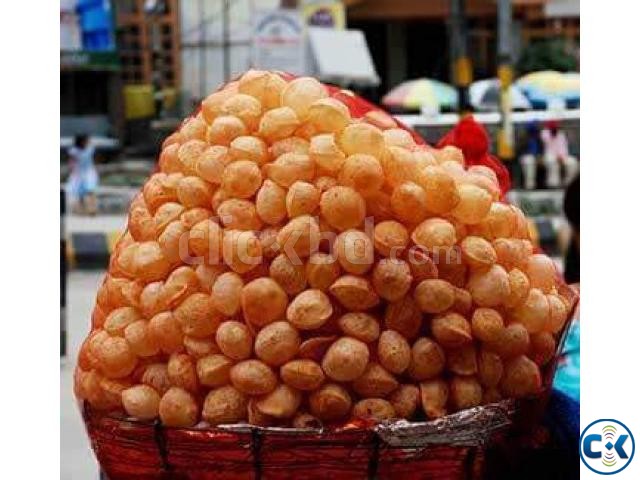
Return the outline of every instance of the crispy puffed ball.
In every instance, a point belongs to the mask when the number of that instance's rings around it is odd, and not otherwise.
[[[326,352],[322,361],[322,367],[326,375],[331,379],[342,382],[352,381],[361,376],[365,370],[369,360],[369,349],[365,343],[353,338],[347,337],[342,337],[334,342]]]
[[[207,207],[210,203],[214,191],[213,186],[200,178],[195,176],[188,176],[180,179],[177,185],[177,197],[181,204],[187,208],[202,207]]]
[[[302,394],[297,390],[285,384],[279,384],[273,391],[259,399],[256,404],[257,409],[262,413],[271,417],[283,419],[293,417],[302,402]]]
[[[453,304],[455,300],[455,287],[446,281],[438,279],[431,279],[429,280],[424,280],[417,285],[414,291],[414,298],[418,307],[422,312],[429,313],[440,313],[449,309]]]
[[[313,184],[302,181],[297,181],[290,186],[286,194],[286,208],[289,218],[291,218],[306,214],[312,214],[318,206],[320,201],[320,192]]]
[[[333,246],[335,254],[341,266],[346,272],[354,274],[362,275],[368,271],[373,264],[374,258],[374,249],[372,240],[365,232],[358,230],[347,230],[338,235]]]
[[[406,257],[410,267],[414,281],[418,283],[424,280],[437,279],[439,275],[438,268],[429,254],[423,247],[413,246],[407,250]]]
[[[210,391],[207,395],[204,401],[202,411],[202,419],[213,425],[238,423],[246,419],[247,413],[248,398],[246,396],[231,385],[226,385]]]
[[[496,353],[482,348],[478,353],[477,360],[477,371],[478,379],[485,388],[493,388],[498,385],[503,373],[504,367],[501,357]]]
[[[280,247],[280,250],[294,262],[301,262],[301,258],[306,258],[318,250],[320,238],[320,229],[316,218],[309,215],[302,215],[292,219],[279,230],[277,237],[277,242]]]
[[[207,134],[207,141],[212,145],[218,145],[229,146],[232,140],[240,136],[247,135],[249,132],[242,120],[235,116],[229,115],[217,116],[210,125]]]
[[[258,397],[253,397],[249,399],[247,407],[247,420],[249,424],[257,426],[261,426],[265,427],[276,426],[278,422],[278,419],[264,414],[257,407]]]
[[[248,160],[254,162],[258,165],[263,165],[269,161],[269,154],[267,144],[261,139],[254,136],[241,136],[234,139],[230,144],[228,151],[228,156],[233,160]]]
[[[358,153],[368,154],[378,158],[382,155],[385,147],[383,134],[378,128],[372,125],[364,123],[352,123],[343,129],[338,138],[338,142],[341,149],[345,154],[350,155]]]
[[[142,242],[138,244],[133,256],[133,270],[134,276],[144,282],[151,282],[160,280],[166,278],[171,268],[171,265],[157,242],[151,241],[149,242]]]
[[[272,159],[276,159],[286,153],[309,154],[310,144],[306,139],[300,137],[295,136],[291,137],[287,137],[273,142],[269,148],[269,153]]]
[[[439,375],[444,369],[446,360],[444,351],[438,344],[430,338],[424,337],[419,337],[411,348],[410,355],[410,361],[408,367],[408,375],[415,380],[421,381],[433,378]]]
[[[133,353],[140,357],[149,357],[155,355],[159,352],[160,348],[155,339],[149,332],[147,320],[138,320],[128,325],[124,330],[124,337],[127,341]]]
[[[334,175],[338,173],[342,168],[345,162],[346,156],[340,149],[336,142],[335,134],[321,134],[312,137],[309,145],[308,152],[309,156],[315,163],[318,167]]]
[[[385,174],[385,180],[387,184],[394,188],[406,182],[416,182],[419,177],[420,162],[418,158],[414,156],[410,150],[397,146],[389,146],[385,151],[384,155],[379,158]]]
[[[478,367],[475,345],[466,345],[461,347],[448,350],[446,355],[447,357],[447,371],[460,375],[473,375],[477,373]]]
[[[340,101],[334,98],[322,98],[313,102],[308,109],[308,120],[315,128],[318,132],[333,132],[337,133],[343,130],[348,124],[350,120],[350,113],[348,108]]]
[[[219,387],[229,383],[230,370],[233,365],[233,361],[224,355],[220,354],[211,354],[198,359],[196,366],[197,377],[201,385],[208,387]]]
[[[528,263],[528,259],[532,254],[533,248],[530,241],[513,238],[496,238],[492,243],[497,255],[497,262],[507,270],[515,268],[525,271]]]
[[[160,235],[158,238],[158,243],[164,256],[171,264],[175,265],[180,263],[184,255],[188,253],[188,230],[181,221],[175,220],[168,225]]]
[[[352,385],[354,391],[362,397],[386,397],[398,387],[399,383],[393,375],[377,362],[370,362],[361,376],[356,379]]]
[[[257,326],[264,326],[277,320],[283,319],[288,303],[288,298],[286,293],[278,283],[271,278],[265,277],[261,277],[248,283],[243,287],[241,301],[243,313],[245,320]]]
[[[409,265],[405,261],[397,259],[386,258],[380,260],[375,266],[371,277],[374,288],[380,297],[390,302],[393,302],[401,299],[408,293],[413,279]]]
[[[174,202],[178,199],[176,190],[178,183],[183,177],[180,173],[167,174],[163,173],[156,173],[150,177],[143,187],[143,193],[144,201],[149,212],[153,213],[161,204],[168,202]]]
[[[454,376],[450,382],[450,393],[449,397],[452,405],[456,410],[460,410],[473,407],[479,405],[482,400],[482,387],[475,377],[471,376]]]
[[[500,202],[493,202],[489,212],[485,218],[481,222],[473,227],[485,238],[489,240],[506,237],[507,238],[512,237],[516,226],[516,215],[511,206]]]
[[[227,147],[219,145],[215,145],[207,148],[199,158],[196,164],[196,173],[202,178],[208,182],[217,185],[221,184],[222,180],[222,176],[225,168],[232,160]],[[238,137],[242,139],[247,137]]]
[[[362,196],[352,188],[343,186],[336,186],[324,192],[321,197],[320,206],[322,216],[330,226],[340,231],[357,227],[363,222],[366,212],[366,205]]]
[[[327,322],[333,313],[333,308],[330,299],[324,292],[314,289],[308,289],[297,295],[291,302],[287,308],[286,315],[287,320],[298,329],[305,330],[309,330],[319,328]]]
[[[114,379],[123,378],[129,375],[135,368],[137,364],[137,358],[125,338],[119,337],[108,336],[98,343],[95,349],[94,348],[100,370],[107,378]]]
[[[248,395],[264,395],[273,391],[277,385],[277,379],[275,374],[266,364],[259,360],[253,359],[249,359],[238,363],[233,366],[230,371],[230,379],[233,386],[242,392]]]
[[[410,384],[402,384],[395,391],[391,393],[388,399],[393,407],[398,418],[408,419],[412,418],[420,403],[420,390],[416,385]]]
[[[269,274],[272,279],[276,281],[287,294],[292,295],[298,294],[305,289],[307,282],[305,268],[303,262],[293,262],[288,256],[283,253],[274,258],[269,268]]]
[[[310,113],[310,109],[311,105],[318,100],[328,97],[328,93],[326,87],[316,79],[309,77],[299,77],[289,82],[282,92],[281,97],[281,104],[294,110],[298,117],[303,120],[306,120]]]
[[[326,292],[333,282],[340,276],[341,268],[335,256],[330,254],[320,252],[316,252],[309,257],[305,269],[306,279],[311,287]]]
[[[266,179],[258,191],[255,202],[257,213],[261,220],[270,225],[277,225],[287,217],[286,200],[287,191],[272,180]]]
[[[263,115],[259,123],[258,134],[270,143],[289,137],[293,134],[300,124],[300,122],[294,110],[286,106],[267,110]]]
[[[359,192],[365,196],[380,189],[384,181],[384,173],[382,167],[376,157],[366,154],[353,154],[346,158],[339,173],[338,180],[341,184],[352,188]]]
[[[427,215],[427,197],[425,192],[422,187],[413,182],[404,182],[393,189],[390,201],[391,208],[395,218],[405,223],[412,224],[416,224],[424,220]]]
[[[122,392],[122,403],[128,415],[141,420],[150,420],[156,418],[158,414],[160,399],[158,392],[148,385],[136,385],[127,389]]]
[[[379,398],[367,398],[357,402],[353,408],[353,413],[354,417],[378,422],[391,419],[396,418],[396,413],[394,407],[389,401]]]
[[[386,328],[392,330],[396,331],[409,340],[416,338],[422,324],[422,314],[412,297],[408,295],[403,298],[395,302],[389,303],[386,308],[384,318]]]
[[[197,224],[205,219],[209,219],[214,216],[213,210],[207,208],[201,207],[196,207],[183,211],[180,215],[180,221],[189,229],[193,228]],[[214,204],[213,197],[212,199],[212,205]]]
[[[547,295],[547,299],[549,306],[549,315],[545,329],[554,334],[560,333],[568,317],[568,307],[558,295],[552,294]]]
[[[281,366],[296,356],[300,346],[301,340],[297,330],[289,323],[283,321],[279,321],[270,324],[262,328],[258,333],[255,339],[255,353],[258,358],[270,366]]]
[[[524,302],[528,296],[530,288],[530,283],[528,277],[521,270],[514,268],[509,272],[508,277],[510,289],[509,296],[504,301],[504,305],[508,308],[512,308],[516,307]]]
[[[329,291],[333,297],[337,299],[340,304],[351,311],[363,311],[374,307],[379,303],[380,299],[367,279],[352,275],[342,275],[329,287]]]
[[[206,142],[198,140],[191,140],[182,144],[179,148],[177,152],[179,167],[181,172],[186,175],[194,175],[196,172],[196,167],[199,159],[208,146]]]
[[[540,366],[544,366],[554,357],[556,350],[556,343],[552,334],[548,332],[541,332],[530,335],[530,351],[528,355],[534,362]]]
[[[215,337],[200,338],[185,336],[183,340],[183,344],[187,353],[195,359],[199,359],[212,354],[220,353],[220,349],[215,342]]]
[[[259,167],[256,163],[249,160],[239,160],[231,163],[225,167],[222,178],[222,188],[230,197],[247,199],[251,197],[255,194],[262,184],[262,174]]]
[[[387,147],[392,146],[398,146],[406,148],[413,148],[416,144],[410,132],[402,128],[391,128],[383,131],[383,136]]]
[[[317,362],[309,359],[296,359],[283,364],[280,368],[280,376],[283,382],[293,388],[304,391],[312,391],[317,389],[324,383],[325,377],[323,370]]]
[[[384,368],[390,372],[396,374],[401,374],[409,367],[412,359],[412,351],[410,346],[406,339],[399,333],[393,330],[385,330],[380,336],[377,349],[378,359]]]
[[[213,305],[217,311],[226,316],[230,317],[236,314],[240,307],[242,291],[245,284],[240,276],[233,272],[227,272],[217,277],[212,287],[211,294]]]
[[[371,343],[378,339],[380,332],[380,327],[376,318],[368,314],[361,312],[350,312],[345,314],[338,319],[338,325],[345,335],[352,337],[367,343]]]
[[[185,334],[199,338],[207,337],[214,333],[220,324],[222,316],[216,309],[211,296],[204,293],[199,292],[191,295],[184,300],[173,312],[175,318]]]
[[[255,268],[262,263],[262,252],[260,240],[253,231],[225,230],[223,237],[223,257],[226,264],[234,271],[242,275]]]
[[[414,243],[430,251],[453,246],[456,242],[456,230],[452,223],[446,220],[439,218],[429,218],[418,225],[412,232],[411,237]]]
[[[104,322],[103,328],[110,336],[124,336],[125,328],[141,318],[139,312],[134,307],[121,307],[111,311],[107,316]]]
[[[406,227],[402,224],[392,220],[377,223],[374,228],[373,240],[376,251],[381,255],[387,257],[398,258],[407,246],[409,242],[409,235]]]
[[[262,111],[262,105],[257,99],[249,95],[241,94],[241,93],[232,96],[225,100],[221,107],[222,114],[234,116],[240,119],[246,127],[248,131],[253,131],[257,129],[258,124]]]
[[[455,179],[440,166],[426,166],[420,170],[420,175],[417,181],[426,193],[429,211],[438,214],[444,214],[449,212],[457,206],[460,200],[460,197]]]
[[[476,304],[485,307],[492,307],[502,305],[509,296],[510,292],[509,278],[504,268],[498,265],[494,265],[485,271],[473,271],[470,275],[467,284],[467,288]]]
[[[543,254],[534,254],[529,257],[527,262],[525,271],[530,281],[531,287],[539,289],[544,293],[549,293],[555,285],[556,274],[557,276],[555,265],[552,259]]]
[[[211,291],[212,286],[218,276],[225,272],[226,268],[222,265],[208,265],[203,263],[196,266],[195,271],[196,275],[198,279],[201,290],[206,291]]]
[[[244,360],[251,356],[253,344],[253,337],[247,326],[243,323],[236,321],[225,321],[218,328],[215,336],[217,345],[224,355],[234,360]]]
[[[473,236],[468,236],[460,243],[463,260],[468,264],[470,268],[478,270],[486,270],[496,263],[497,257],[496,253],[491,243],[481,237]]]
[[[455,287],[455,299],[453,304],[451,310],[464,316],[466,316],[471,310],[473,305],[472,298],[470,294],[467,290],[461,288]]]
[[[237,230],[259,230],[263,225],[256,211],[254,203],[248,200],[244,200],[235,198],[231,198],[222,202],[218,208],[217,213],[220,220],[225,228]]]
[[[154,363],[145,367],[141,379],[142,383],[151,387],[161,395],[171,388],[171,383],[168,376],[167,365],[164,363]]]
[[[98,293],[97,304],[109,310],[115,308],[127,306],[138,307],[140,294],[144,286],[141,282],[128,280],[129,279],[113,277],[108,274]]]
[[[149,334],[160,347],[163,352],[169,354],[180,351],[184,348],[183,343],[184,334],[183,334],[179,324],[172,312],[160,312],[152,317],[149,321],[148,328]]]
[[[189,232],[188,241],[188,245],[189,249],[193,255],[201,257],[214,263],[218,261],[222,258],[223,237],[223,230],[218,223],[212,220],[206,219],[199,222],[193,226]]]
[[[475,185],[465,183],[457,186],[458,194],[460,199],[457,205],[451,210],[451,214],[454,218],[467,224],[475,224],[479,223],[486,217],[490,210],[493,199],[491,195],[485,190]]]
[[[277,242],[277,236],[279,231],[278,227],[271,226],[267,226],[258,232],[259,237],[261,245],[263,257],[264,260],[270,261],[276,257],[280,252],[280,248]]]
[[[180,147],[180,143],[174,143],[164,146],[163,146],[159,159],[159,166],[161,171],[167,173],[179,173],[183,170],[179,159],[178,152]]]
[[[352,401],[348,391],[341,385],[334,383],[330,383],[324,385],[317,390],[313,391],[309,396],[309,406],[312,414],[316,417],[323,421],[334,421],[344,419],[348,414],[351,408]]]
[[[253,96],[261,102],[265,109],[271,109],[280,106],[280,97],[282,92],[288,83],[278,74],[271,72],[259,70],[249,70],[238,80],[238,92]]]
[[[513,320],[520,323],[531,333],[536,333],[542,331],[549,321],[550,311],[548,297],[540,290],[536,288],[530,289],[524,302],[515,307],[511,314]]]
[[[473,336],[479,340],[486,342],[496,341],[504,328],[504,320],[498,311],[490,308],[482,308],[482,307],[475,310],[471,319],[471,325]]]
[[[216,117],[222,114],[222,106],[227,99],[238,93],[238,82],[231,82],[221,89],[216,91],[205,98],[202,102],[202,114],[207,123],[211,123]]]
[[[159,207],[153,217],[154,228],[156,237],[160,235],[169,224],[176,220],[180,219],[181,215],[185,212],[185,207],[179,203],[173,202],[167,202]]]
[[[274,162],[270,163],[265,166],[266,175],[272,180],[280,186],[288,188],[296,182],[301,181],[311,182],[314,178],[316,172],[316,168],[314,163],[308,155],[296,153],[285,153],[277,158]]]
[[[449,396],[449,386],[443,379],[435,379],[421,382],[419,386],[421,403],[423,410],[428,418],[432,419],[441,417],[447,414],[446,407]]]
[[[189,392],[182,388],[178,387],[171,387],[162,397],[159,404],[159,415],[163,424],[168,427],[190,427],[196,424],[198,420],[199,412],[198,406],[194,398]]]
[[[439,149],[434,149],[433,153],[435,156],[438,163],[443,163],[447,161],[454,161],[463,165],[465,164],[464,156],[462,150],[454,146],[449,145]]]
[[[527,353],[530,347],[530,335],[526,328],[521,323],[511,323],[504,328],[498,338],[494,341],[487,343],[487,348],[497,353],[503,358],[508,358]]]
[[[438,343],[446,348],[457,348],[472,342],[472,338],[471,327],[466,319],[459,314],[451,312],[441,316],[436,317],[432,320],[431,327],[432,334]]]
[[[167,365],[167,373],[172,385],[179,387],[192,392],[197,392],[199,387],[196,366],[193,360],[189,355],[182,353],[175,353],[170,356]]]
[[[500,383],[500,390],[505,396],[518,398],[536,394],[540,392],[542,385],[541,374],[538,365],[523,354],[505,362],[504,373]]]

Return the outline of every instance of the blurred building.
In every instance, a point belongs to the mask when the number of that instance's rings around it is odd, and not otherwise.
[[[348,27],[362,29],[365,34],[381,79],[380,92],[385,92],[395,85],[409,78],[429,77],[447,81],[451,80],[451,62],[449,56],[448,28],[451,0],[346,0]],[[527,46],[538,41],[556,38],[563,40],[566,49],[577,55],[577,47],[579,40],[579,0],[513,0],[513,60],[516,61]],[[469,53],[472,61],[474,78],[494,77],[496,73],[497,7],[495,0],[466,0],[464,4],[466,17]]]

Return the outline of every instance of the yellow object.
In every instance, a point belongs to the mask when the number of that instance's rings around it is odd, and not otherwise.
[[[472,73],[472,65],[471,60],[467,57],[461,57],[455,60],[456,84],[459,86],[467,86],[471,84],[473,78]]]
[[[511,160],[514,156],[513,145],[507,139],[504,130],[499,130],[497,137],[497,144],[498,156],[503,160]]]
[[[503,64],[498,67],[498,78],[500,81],[500,85],[502,89],[508,88],[513,82],[514,75],[511,65]]]
[[[125,114],[125,118],[128,120],[152,117],[155,115],[155,110],[153,90],[153,85],[127,85],[123,87]]]
[[[308,4],[303,6],[303,17],[306,25],[310,27],[323,27],[343,30],[346,26],[345,15],[345,9],[343,3],[339,1],[321,1]]]

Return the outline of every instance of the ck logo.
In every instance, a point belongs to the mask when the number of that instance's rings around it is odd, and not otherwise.
[[[635,450],[635,443],[632,433],[623,423],[613,419],[601,419],[593,422],[584,429],[580,438],[580,455],[583,462],[593,472],[604,475],[610,475],[622,471],[632,460]]]

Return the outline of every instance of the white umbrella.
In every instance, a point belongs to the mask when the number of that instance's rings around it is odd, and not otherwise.
[[[492,78],[476,81],[471,84],[469,90],[469,97],[471,105],[478,111],[495,111],[499,110],[500,98],[500,84],[498,78]],[[517,110],[526,110],[531,109],[531,104],[522,91],[517,86],[512,84],[510,87],[510,100],[512,109]]]

